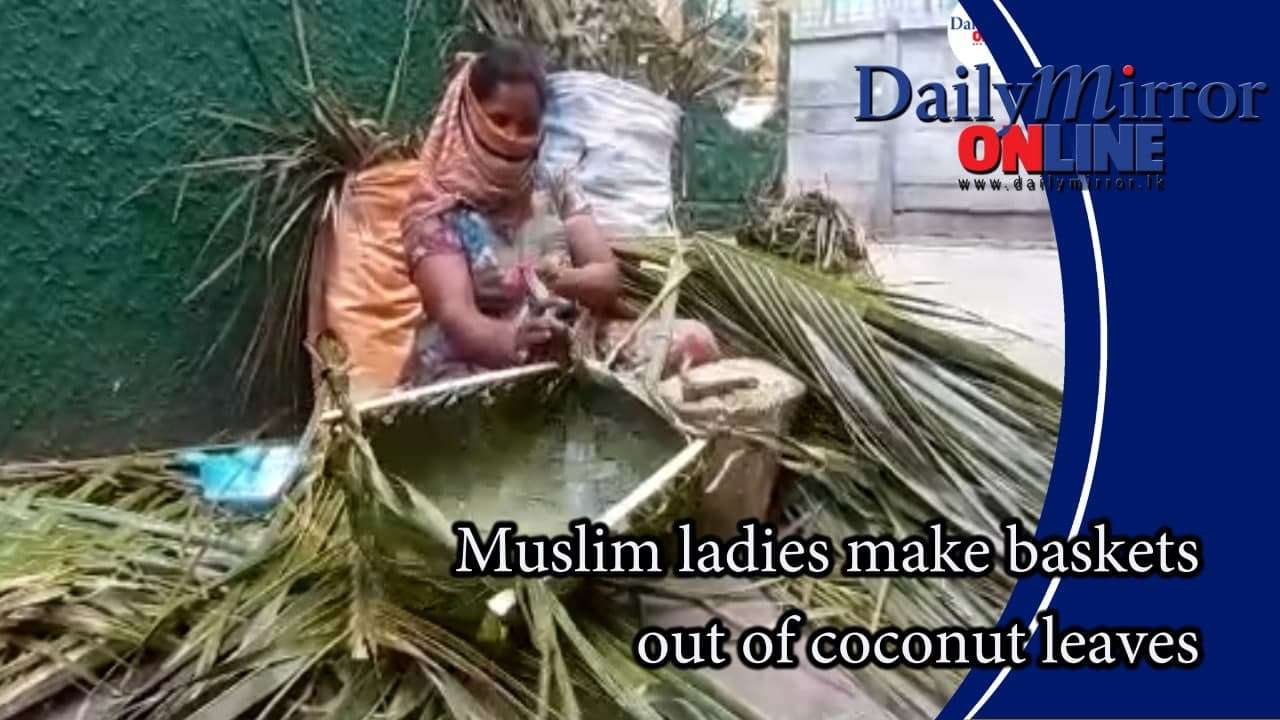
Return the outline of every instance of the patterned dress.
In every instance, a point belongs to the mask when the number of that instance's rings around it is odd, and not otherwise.
[[[514,319],[533,295],[526,278],[546,259],[566,265],[570,262],[562,233],[556,232],[554,218],[563,223],[576,216],[591,213],[591,205],[574,177],[567,172],[554,174],[539,165],[535,174],[534,216],[519,228],[501,227],[475,209],[462,207],[412,223],[404,234],[411,277],[420,261],[434,255],[448,254],[463,257],[469,269],[476,306],[484,314],[492,318]],[[717,358],[720,353],[713,334],[704,324],[691,320],[675,320],[669,341],[657,323],[645,323],[619,355],[621,367],[641,368],[655,352],[667,351],[664,375]],[[472,364],[455,349],[441,327],[427,317],[417,332],[414,351],[402,379],[406,385],[421,385],[492,369]],[[595,352],[601,355],[628,334],[632,321],[600,319],[575,328],[588,333]]]
[[[406,251],[411,276],[422,259],[436,255],[456,255],[465,259],[469,269],[477,308],[488,317],[513,319],[528,301],[531,292],[525,277],[547,257],[568,256],[563,242],[548,220],[550,216],[564,222],[575,216],[591,212],[591,205],[570,173],[553,173],[540,166],[535,174],[534,217],[519,228],[503,227],[493,223],[479,211],[463,206],[417,222],[405,232]],[[471,364],[456,351],[440,327],[428,317],[418,331],[414,355],[406,369],[405,383],[417,385],[470,374],[486,369]]]

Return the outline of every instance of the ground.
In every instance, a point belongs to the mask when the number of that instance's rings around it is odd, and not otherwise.
[[[895,720],[896,716],[882,706],[844,672],[820,670],[804,663],[794,669],[750,669],[735,658],[728,667],[718,670],[699,670],[709,681],[726,689],[741,703],[752,709],[759,718],[771,720]],[[728,579],[681,579],[663,581],[664,585],[686,596],[733,594],[733,599],[717,599],[718,615],[735,637],[742,628],[753,626],[772,627],[780,615],[780,609],[758,589],[749,590],[747,581]],[[701,627],[712,619],[711,613],[687,602],[645,599],[644,618],[646,623],[667,627]],[[732,637],[726,648],[732,652]]]
[[[961,243],[951,240],[944,244],[922,240],[901,238],[871,246],[873,264],[887,284],[977,313],[1002,329],[953,324],[947,328],[990,344],[1050,382],[1061,386],[1064,366],[1064,320],[1060,273],[1056,249],[1052,247],[1013,247],[975,242]]]

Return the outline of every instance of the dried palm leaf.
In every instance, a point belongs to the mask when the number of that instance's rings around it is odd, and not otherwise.
[[[632,663],[628,643],[636,628],[607,613],[579,612],[594,605],[589,586],[567,602],[539,583],[518,584],[519,605],[530,635],[499,651],[464,635],[491,590],[486,584],[453,579],[447,570],[454,556],[431,501],[400,480],[383,473],[363,432],[363,419],[347,401],[342,349],[323,335],[314,353],[322,362],[309,451],[298,486],[267,526],[212,516],[168,469],[176,456],[153,454],[138,458],[0,467],[0,647],[0,696],[4,713],[18,712],[71,685],[108,694],[113,718],[285,718],[304,708],[326,717],[410,716],[458,718],[621,717],[651,720],[668,716],[660,709],[673,701],[708,718],[741,718],[729,702],[671,672],[650,673]],[[446,398],[487,411],[483,395],[451,392]]]
[[[316,446],[306,481],[262,537],[204,513],[166,468],[165,455],[0,470],[0,512],[17,521],[0,523],[0,606],[19,610],[0,631],[0,694],[21,707],[75,683],[119,693],[124,717],[282,717],[305,705],[328,714],[427,711],[452,717],[488,717],[498,708],[511,715],[664,717],[664,703],[692,704],[705,717],[750,717],[750,713],[679,673],[649,674],[635,667],[626,651],[633,629],[596,611],[602,607],[590,583],[568,604],[538,586],[521,586],[519,597],[531,636],[512,654],[494,659],[450,628],[457,609],[475,604],[474,588],[458,587],[442,574],[438,523],[427,502],[381,473],[334,373],[321,373],[320,410],[337,411],[338,423],[313,423]],[[926,328],[902,297],[847,280],[839,281],[764,255],[701,239],[687,245],[678,293],[663,294],[673,247],[657,244],[619,249],[631,295],[646,302],[675,296],[681,312],[705,319],[737,351],[763,356],[805,380],[812,391],[796,430],[787,438],[760,438],[775,444],[800,480],[785,508],[788,515],[832,536],[907,532],[936,516],[967,532],[993,534],[996,516],[1034,521],[1048,474],[1060,400],[1059,392],[983,347]],[[980,625],[994,621],[1012,584],[998,575],[983,579],[801,580],[771,586],[769,591],[826,622],[865,625]],[[914,713],[936,707],[954,686],[956,674],[936,671],[873,671],[860,678]],[[23,559],[38,540],[47,550],[35,566]]]
[[[868,238],[865,227],[837,201],[823,192],[810,191],[785,197],[778,201],[762,198],[749,207],[747,223],[737,232],[738,241],[743,245],[756,247],[824,272],[844,272],[869,269]]]
[[[654,92],[682,103],[732,93],[755,80],[767,56],[766,43],[759,28],[735,11],[731,2],[678,3],[673,0],[466,0],[463,12],[469,12],[478,30],[489,36],[524,40],[544,49],[555,64],[563,68],[596,71],[642,84]]]
[[[254,152],[220,157],[200,157],[164,170],[160,176],[180,175],[181,187],[175,206],[175,217],[180,213],[186,186],[202,178],[236,176],[239,183],[208,235],[196,263],[200,266],[211,247],[228,245],[186,297],[187,302],[195,301],[212,288],[233,281],[239,268],[248,265],[260,270],[260,282],[245,291],[245,299],[262,303],[255,330],[241,357],[237,374],[245,392],[273,392],[285,387],[296,408],[309,401],[305,358],[301,347],[306,334],[306,297],[313,242],[319,230],[331,221],[349,175],[388,159],[412,157],[420,146],[420,136],[391,134],[386,128],[397,99],[420,0],[407,0],[406,33],[378,120],[365,118],[332,91],[316,85],[303,19],[295,1],[292,6],[303,81],[289,90],[294,104],[271,119],[254,119],[221,112],[204,114],[217,125],[215,138],[235,131]],[[229,318],[209,354],[220,344],[238,318],[239,312]]]
[[[178,626],[162,621],[177,609],[200,605],[215,584],[246,557],[254,529],[252,524],[214,516],[194,503],[187,485],[168,467],[172,459],[162,453],[92,462],[30,464],[0,467],[0,608],[0,717],[8,717],[75,684],[88,691],[100,686],[115,695],[123,691],[115,683],[131,668],[139,648],[176,645]]]

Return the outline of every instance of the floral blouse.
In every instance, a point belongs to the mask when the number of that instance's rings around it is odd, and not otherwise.
[[[422,260],[433,255],[459,255],[467,261],[477,308],[486,315],[501,318],[513,318],[527,301],[530,291],[524,276],[544,258],[564,253],[564,247],[547,223],[552,216],[563,222],[575,216],[591,212],[591,207],[574,176],[568,171],[555,173],[540,165],[536,168],[532,218],[521,227],[513,229],[496,227],[479,211],[466,207],[459,207],[435,217],[424,219],[409,227],[404,237],[410,276]],[[414,351],[405,370],[403,380],[406,384],[419,385],[474,373],[484,369],[468,364],[451,346],[447,337],[437,324],[426,318],[418,330]]]

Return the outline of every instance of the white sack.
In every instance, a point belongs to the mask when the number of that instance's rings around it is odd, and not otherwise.
[[[592,204],[598,222],[614,235],[654,235],[674,232],[669,212],[672,206],[671,157],[677,137],[681,111],[677,105],[638,86],[599,73],[572,71],[551,74],[548,79],[549,98],[541,160],[552,173],[573,167],[579,183]]]

